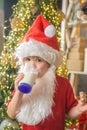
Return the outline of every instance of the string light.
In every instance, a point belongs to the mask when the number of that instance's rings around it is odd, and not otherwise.
[[[81,3],[83,3],[87,0],[80,0]]]

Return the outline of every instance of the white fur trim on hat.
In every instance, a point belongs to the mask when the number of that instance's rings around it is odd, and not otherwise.
[[[49,63],[49,64],[54,65],[57,67],[61,62],[61,58],[62,58],[61,52],[56,50],[49,46],[41,42],[37,41],[33,39],[30,39],[29,42],[25,42],[20,44],[20,46],[16,49],[15,54],[15,56],[19,59],[18,64],[21,65],[23,60],[23,58],[27,57],[28,56],[37,56],[42,58]]]

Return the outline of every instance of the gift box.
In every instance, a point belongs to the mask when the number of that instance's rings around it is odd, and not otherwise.
[[[84,69],[84,52],[86,43],[86,39],[84,38],[79,37],[79,38],[72,39],[72,45],[68,52],[67,57],[67,66],[68,70],[73,71],[83,71]]]
[[[83,71],[84,65],[84,61],[82,60],[77,60],[73,59],[75,60],[67,60],[67,66],[68,70],[73,71]]]
[[[84,53],[83,52],[79,53],[81,52],[76,52],[72,53],[74,52],[69,52],[68,55],[68,59],[71,60],[75,59],[80,60],[84,60]]]
[[[77,52],[83,52],[84,54],[84,47],[71,47],[70,50],[70,52],[74,52],[72,53]]]

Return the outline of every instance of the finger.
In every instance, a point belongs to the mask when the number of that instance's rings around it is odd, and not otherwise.
[[[80,106],[84,105],[85,104],[84,100],[80,99],[78,102]]]
[[[16,77],[15,81],[16,79],[20,79],[23,78],[24,74],[22,73],[21,73]]]
[[[15,80],[16,81],[20,81],[24,76],[24,74],[22,73],[20,74],[19,74]]]
[[[23,79],[24,75],[22,72],[21,74],[19,74],[15,80],[15,86],[17,87],[20,81]]]

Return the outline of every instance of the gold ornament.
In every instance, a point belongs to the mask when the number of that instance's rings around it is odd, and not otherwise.
[[[84,3],[86,1],[84,0],[80,0],[81,3]]]
[[[61,76],[68,78],[68,70],[66,64],[66,58],[64,54],[62,62],[62,64],[56,69],[56,73]]]
[[[33,7],[31,10],[31,11],[33,15],[38,11],[38,7],[36,6],[37,7]]]
[[[11,28],[14,29],[18,29],[23,27],[23,21],[19,18],[14,17],[11,22]]]

